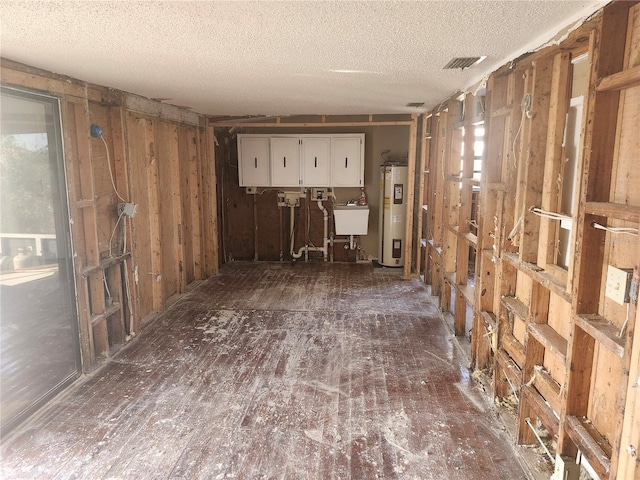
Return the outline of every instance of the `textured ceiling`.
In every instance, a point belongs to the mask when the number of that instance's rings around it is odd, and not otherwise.
[[[419,112],[434,106],[457,91],[469,87],[507,61],[547,41],[554,34],[597,10],[607,2],[594,0],[464,1],[235,1],[14,1],[0,2],[1,34],[1,53],[3,57],[91,82],[166,101],[210,115],[255,115],[391,113]],[[486,61],[463,71],[441,70],[452,57],[487,55]],[[425,109],[406,108],[408,102],[425,102]]]

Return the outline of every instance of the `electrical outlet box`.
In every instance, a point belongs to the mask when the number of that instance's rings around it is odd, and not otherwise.
[[[609,265],[607,270],[607,274],[605,292],[605,296],[610,299],[621,305],[630,302],[630,289],[633,272],[633,269],[620,269],[613,266]]]
[[[135,215],[137,211],[137,204],[129,203],[119,203],[118,206],[118,215],[120,216],[125,215],[131,218],[133,218]]]
[[[280,207],[300,207],[300,191],[279,191],[277,195],[277,205]]]
[[[571,458],[567,457],[563,457],[557,454],[556,455],[556,460],[555,464],[554,473],[551,478],[554,480],[579,480],[580,476],[580,466]]]
[[[257,192],[257,188],[255,187],[246,187],[245,189],[245,193],[248,194],[256,194]]]
[[[313,188],[312,191],[312,200],[316,200],[325,201],[328,199],[327,193],[327,189],[325,188]]]

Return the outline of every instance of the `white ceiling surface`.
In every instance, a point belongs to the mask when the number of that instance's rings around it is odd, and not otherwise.
[[[576,23],[608,2],[593,0],[554,1],[546,0],[514,1],[247,1],[1,1],[0,6],[1,32],[0,50],[2,57],[94,83],[192,108],[196,112],[213,115],[248,115],[418,113],[433,107],[457,91],[468,88],[507,61],[544,43],[564,27]],[[487,59],[477,66],[463,71],[441,70],[452,57],[461,57],[487,55]],[[406,108],[408,102],[425,102],[425,109]]]

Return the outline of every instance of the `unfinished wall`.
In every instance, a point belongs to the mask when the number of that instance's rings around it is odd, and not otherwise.
[[[236,130],[230,135],[228,129],[217,128],[215,132],[221,147],[217,159],[218,176],[221,184],[221,202],[224,209],[224,242],[222,256],[227,260],[280,260],[282,250],[284,259],[289,259],[289,208],[277,208],[276,189],[259,189],[260,195],[246,195],[244,187],[238,187],[237,147]],[[365,133],[365,186],[370,207],[368,235],[360,237],[362,249],[357,256],[357,251],[345,251],[342,244],[335,244],[334,251],[334,261],[354,261],[360,259],[378,258],[378,231],[380,166],[383,162],[381,155],[385,151],[384,160],[407,162],[409,138],[409,127],[402,126],[376,126],[321,128],[251,128],[241,129],[241,133],[273,134],[278,133],[296,134],[303,133],[313,134],[328,133]],[[296,222],[299,226],[295,250],[304,245],[307,226],[311,243],[322,246],[323,216],[315,201],[306,201],[302,199],[301,206],[296,212]],[[351,199],[358,199],[359,188],[339,188],[335,190],[337,203],[345,203]],[[296,118],[286,120],[292,122],[314,121],[312,117]],[[339,121],[359,121],[357,117],[344,117]],[[376,119],[388,118],[392,120],[396,117],[376,115]],[[333,217],[330,209],[330,230],[333,230]],[[322,258],[322,253],[315,253],[317,257]],[[324,203],[330,207],[330,202]]]
[[[636,329],[637,299],[620,305],[605,295],[608,265],[638,271],[640,208],[638,189],[640,62],[640,7],[637,2],[613,2],[557,45],[524,56],[493,73],[488,80],[485,99],[468,95],[449,100],[425,119],[429,122],[427,191],[425,197],[425,276],[444,311],[453,308],[455,334],[463,336],[471,325],[471,351],[475,367],[492,371],[495,397],[517,402],[517,443],[538,443],[530,424],[546,429],[551,452],[574,458],[578,450],[599,478],[639,478],[637,455],[640,439],[637,414],[638,336]],[[469,178],[466,131],[480,121],[485,127],[483,166],[480,181]],[[477,235],[464,224],[473,223],[473,194],[478,189]],[[475,259],[474,279],[467,275],[469,259]],[[472,108],[481,101],[482,112]]]
[[[83,370],[90,371],[168,304],[190,284],[216,272],[218,267],[214,159],[210,133],[205,127],[204,118],[190,112],[139,97],[60,76],[3,60],[2,65],[2,84],[47,93],[60,99],[77,297]],[[137,212],[133,218],[119,217],[117,204],[124,201],[137,204]],[[102,138],[90,136],[90,124],[97,124],[103,129]]]

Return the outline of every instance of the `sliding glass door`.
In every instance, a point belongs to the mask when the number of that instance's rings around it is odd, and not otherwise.
[[[0,416],[1,430],[5,433],[53,395],[77,377],[79,372],[79,351],[73,275],[70,253],[70,240],[58,99],[52,97],[3,88],[1,93],[0,164]]]

